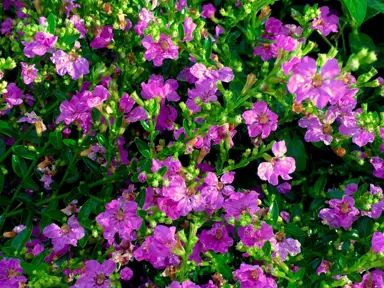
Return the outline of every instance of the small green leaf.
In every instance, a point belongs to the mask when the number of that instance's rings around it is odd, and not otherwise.
[[[136,139],[134,140],[139,151],[143,156],[147,158],[151,158],[151,154],[148,146],[145,142],[138,138],[134,138]]]
[[[265,255],[265,256],[269,257],[271,255],[272,247],[271,243],[268,241],[266,241],[263,246],[262,249]]]
[[[24,159],[20,157],[17,155],[13,154],[12,157],[12,167],[17,176],[18,176],[21,178],[25,177],[27,172],[27,166]]]
[[[210,59],[212,52],[212,41],[210,37],[208,37],[205,41],[204,45],[204,49],[205,53],[204,53],[206,60],[210,60],[211,58]]]
[[[87,166],[92,172],[94,175],[101,179],[103,176],[101,169],[101,165],[87,157],[83,157],[82,159]]]
[[[327,176],[325,175],[321,175],[316,181],[313,187],[312,186],[309,190],[310,197],[311,196],[314,198],[319,198],[321,194],[324,190],[327,182]]]
[[[30,238],[32,233],[32,229],[31,225],[28,225],[24,230],[17,234],[15,238],[13,239],[11,243],[11,247],[14,251],[18,251],[25,246],[25,244]]]
[[[352,17],[357,23],[360,26],[364,21],[367,9],[367,0],[343,0],[344,3]]]
[[[306,169],[307,161],[307,157],[308,159],[306,152],[305,147],[302,140],[295,134],[294,134],[291,140],[290,138],[286,139],[287,151],[287,155],[294,158],[296,163],[296,171],[301,172],[299,171],[303,171]]]
[[[55,148],[59,150],[63,148],[63,146],[62,133],[57,131],[53,132],[51,132],[49,136],[49,139],[52,144]]]
[[[52,34],[56,33],[55,32],[56,26],[56,20],[55,16],[51,13],[47,18],[47,22],[48,24],[47,31]]]
[[[384,3],[382,1],[376,0],[368,0],[368,7],[369,7],[381,13],[384,13]]]
[[[25,180],[24,178],[21,184],[23,188],[24,187],[25,189],[34,190],[32,191],[37,191],[39,190],[39,186],[30,178],[26,178]]]
[[[63,141],[65,145],[73,149],[77,148],[77,146],[78,146],[76,141],[72,139],[64,139]]]
[[[356,272],[354,272],[352,273],[347,275],[348,279],[352,281],[353,282],[358,283],[362,282],[362,276]]]
[[[89,217],[93,209],[95,209],[100,203],[91,198],[89,198],[82,206],[79,212],[78,217],[80,224],[83,220],[87,220]]]
[[[2,192],[4,184],[5,178],[2,170],[0,168],[0,192]]]
[[[277,200],[273,201],[271,206],[270,207],[269,214],[271,214],[271,218],[273,225],[276,225],[279,215],[279,207],[277,201],[275,201]]]
[[[305,234],[296,224],[292,223],[289,223],[285,225],[285,232],[286,232],[294,236],[299,237],[304,237],[305,235]]]
[[[68,45],[73,44],[80,36],[80,34],[76,34],[74,35],[66,35],[63,37],[61,39],[62,42]]]
[[[17,146],[12,147],[13,152],[19,156],[26,159],[33,160],[36,158],[36,152],[28,150],[25,146],[21,145],[17,145]]]
[[[362,33],[360,33],[357,35],[350,33],[349,36],[349,42],[351,49],[351,50],[353,53],[357,53],[361,51],[361,49],[366,48],[367,48],[372,51],[375,51],[376,48],[374,43],[372,39],[366,34]]]
[[[105,148],[109,147],[108,142],[104,135],[99,133],[99,134],[96,135],[96,137],[99,143]]]

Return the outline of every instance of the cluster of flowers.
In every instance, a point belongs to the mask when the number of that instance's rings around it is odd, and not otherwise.
[[[384,238],[383,227],[384,195],[380,183],[384,177],[384,117],[382,109],[361,101],[368,89],[374,102],[384,93],[384,81],[371,66],[377,55],[366,48],[352,55],[343,67],[337,56],[338,51],[326,37],[332,33],[345,33],[338,29],[341,20],[328,7],[306,6],[291,14],[299,24],[284,24],[273,16],[273,1],[243,1],[197,5],[184,1],[141,1],[39,0],[31,1],[7,0],[2,2],[1,31],[0,86],[0,205],[3,209],[0,215],[0,287],[166,287],[174,288],[267,287],[296,287],[305,283],[313,287],[384,287]],[[313,35],[332,47],[324,55],[310,39]],[[323,159],[322,153],[340,158]]]

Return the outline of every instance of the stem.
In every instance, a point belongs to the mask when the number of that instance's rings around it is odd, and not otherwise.
[[[15,146],[17,146],[20,142],[24,140],[24,139],[34,127],[34,125],[31,125],[26,132],[22,134],[20,138],[18,138],[14,144],[0,157],[0,163],[2,163],[2,161],[6,159],[8,155],[12,152],[12,148]]]
[[[333,44],[320,32],[318,30],[318,33],[325,42],[332,48],[334,48]]]

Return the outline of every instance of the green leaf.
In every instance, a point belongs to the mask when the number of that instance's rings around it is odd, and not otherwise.
[[[362,33],[360,33],[357,35],[350,33],[349,36],[349,42],[351,50],[353,53],[357,53],[361,51],[361,49],[366,48],[367,48],[372,51],[375,51],[376,48],[374,43],[372,39],[366,34]]]
[[[285,229],[284,231],[294,236],[299,237],[304,237],[305,235],[305,234],[296,224],[292,223],[289,223],[285,225]]]
[[[0,192],[2,192],[4,184],[5,179],[2,169],[0,169]]]
[[[30,178],[26,178],[25,180],[24,178],[21,184],[23,188],[24,187],[25,189],[34,190],[32,191],[37,191],[39,190],[39,186]]]
[[[11,245],[11,249],[15,250],[13,251],[18,251],[25,246],[26,242],[30,239],[32,232],[32,225],[28,225],[24,230],[17,234],[15,238],[12,240]]]
[[[73,149],[77,148],[77,146],[78,146],[76,141],[72,139],[64,139],[63,141],[65,145]]]
[[[73,44],[80,36],[80,34],[76,34],[74,35],[66,35],[63,37],[61,39],[62,42],[68,45]]]
[[[372,232],[374,224],[374,220],[368,217],[362,217],[357,227],[357,229],[362,240],[363,239],[367,239]]]
[[[263,252],[264,252],[265,256],[269,257],[271,255],[272,247],[271,243],[268,241],[266,241],[262,248]]]
[[[3,155],[6,151],[6,146],[5,142],[1,137],[0,140],[0,155]]]
[[[271,215],[271,217],[273,225],[276,225],[279,215],[279,207],[277,201],[275,201],[277,200],[273,201],[271,206],[269,212]]]
[[[42,211],[43,214],[50,218],[59,222],[63,222],[63,217],[64,219],[65,215],[62,211],[53,209],[52,210]]]
[[[12,157],[12,167],[15,173],[21,178],[25,177],[27,172],[27,166],[24,159],[20,157],[17,155],[13,154]]]
[[[136,139],[134,140],[139,151],[145,158],[151,158],[151,154],[148,146],[145,142],[138,138],[134,138]]]
[[[369,7],[381,13],[384,13],[384,3],[378,0],[368,0],[368,5],[367,3],[368,7]]]
[[[293,139],[286,139],[287,149],[287,155],[294,158],[296,163],[296,171],[298,172],[303,171],[306,169],[307,161],[307,157],[308,159],[306,152],[305,147],[302,140],[295,134],[294,134],[292,138]]]
[[[112,195],[113,191],[113,185],[114,184],[110,183],[108,184],[101,190],[100,194],[103,200],[106,197],[110,197]]]
[[[62,133],[57,131],[55,132],[51,132],[49,135],[49,139],[52,144],[55,148],[59,150],[63,148],[63,146]]]
[[[357,282],[355,283],[362,282],[362,276],[356,272],[354,272],[352,273],[347,275],[348,279],[352,281],[353,282]]]
[[[100,164],[94,161],[87,157],[84,157],[82,158],[84,162],[87,166],[92,172],[95,176],[101,179],[103,177]]]
[[[82,206],[79,212],[78,217],[80,224],[83,220],[87,220],[89,217],[93,209],[95,209],[100,203],[91,198],[89,198]]]
[[[299,281],[303,279],[305,272],[305,267],[304,269],[303,267],[299,269],[294,275],[295,280]]]
[[[56,33],[55,32],[56,26],[56,21],[55,16],[51,13],[47,18],[48,28],[47,26],[47,31],[52,34]]]
[[[319,198],[321,194],[324,190],[327,182],[327,176],[325,175],[321,175],[316,181],[313,187],[310,188],[309,193],[313,198]]]
[[[99,133],[99,134],[96,135],[96,137],[99,143],[105,148],[109,147],[108,142],[104,135]]]
[[[207,40],[206,38],[204,45],[204,49],[205,53],[204,52],[205,58],[206,60],[210,60],[211,58],[210,59],[212,52],[212,41],[210,37],[209,36]]]
[[[367,7],[367,0],[343,0],[343,1],[349,12],[353,18],[357,23],[360,26],[364,21],[366,15]]]
[[[26,159],[33,160],[36,158],[36,152],[28,150],[25,146],[21,145],[16,146],[12,147],[13,152],[19,156]]]
[[[224,254],[216,254],[212,252],[211,251],[211,255],[213,255],[214,259],[213,258],[213,263],[216,269],[216,271],[222,274],[223,278],[230,281],[231,279],[232,281],[232,271],[229,266],[233,259],[233,257],[232,255],[228,253]]]

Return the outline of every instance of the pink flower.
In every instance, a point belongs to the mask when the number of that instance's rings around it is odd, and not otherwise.
[[[277,257],[278,256],[284,261],[287,259],[288,255],[295,256],[301,252],[301,246],[300,242],[294,239],[290,238],[285,238],[285,234],[281,232],[276,232],[275,237],[270,240],[271,243],[274,251],[272,255],[273,257]]]
[[[196,103],[196,99],[199,98],[201,102],[206,104],[207,103],[217,101],[217,95],[216,97],[217,88],[215,84],[210,81],[206,80],[201,81],[203,82],[198,82],[195,84],[197,88],[193,89],[188,89],[188,95],[189,97],[187,101],[186,100],[186,105],[192,112],[197,113],[201,111],[201,107]]]
[[[80,57],[77,53],[73,51],[68,54],[61,50],[57,50],[50,59],[56,66],[56,71],[58,75],[63,76],[67,74],[74,80],[78,80],[81,76],[89,73],[89,62],[84,58]]]
[[[86,28],[85,23],[84,25],[84,20],[82,19],[77,15],[74,15],[68,20],[73,23],[76,30],[80,33],[80,37],[78,38],[82,39],[84,38],[88,31]]]
[[[45,227],[43,231],[43,235],[51,239],[55,253],[56,252],[66,247],[66,245],[77,246],[77,241],[83,238],[85,234],[84,229],[79,223],[76,216],[71,216],[68,220],[68,224],[65,224],[61,227],[55,224],[51,224]]]
[[[111,287],[110,284],[111,281],[106,277],[110,276],[116,268],[116,264],[110,260],[106,260],[101,264],[95,260],[89,260],[86,264],[86,271],[77,281],[74,287],[82,288],[83,287],[90,287],[107,288]]]
[[[13,25],[13,19],[11,18],[7,18],[6,20],[1,23],[1,33],[6,35],[12,33]]]
[[[140,19],[136,25],[135,25],[134,29],[137,34],[141,36],[143,35],[144,31],[148,26],[149,22],[150,22],[155,19],[153,13],[150,11],[144,8],[139,12],[139,19]]]
[[[332,32],[336,33],[337,31],[338,33],[338,26],[339,19],[336,15],[330,14],[329,7],[325,6],[319,8],[320,10],[320,16],[317,18],[313,20],[312,25],[310,28],[314,30],[317,30],[325,36],[327,36]]]
[[[206,178],[205,176],[204,182],[206,185],[202,190],[202,196],[204,200],[210,208],[215,209],[221,209],[224,199],[223,195],[229,195],[234,192],[234,187],[228,184],[232,183],[234,179],[234,172],[230,172],[225,174],[220,178],[221,182],[219,182],[217,177],[215,173],[208,172]]]
[[[294,172],[296,168],[295,163],[295,159],[291,157],[284,157],[284,155],[287,151],[285,141],[281,141],[274,143],[272,147],[272,151],[275,156],[268,162],[264,162],[259,165],[258,170],[258,176],[263,180],[267,180],[271,184],[275,186],[278,184],[278,178],[280,175],[282,179],[287,180],[293,179],[288,175]]]
[[[296,95],[296,102],[300,103],[309,97],[316,105],[320,109],[325,107],[332,98],[339,98],[346,93],[346,87],[342,81],[333,78],[338,76],[340,72],[340,68],[336,59],[329,59],[318,72],[317,66],[315,60],[307,56],[306,55],[295,67],[295,73],[290,78],[287,85],[289,92]]]
[[[33,64],[29,65],[23,62],[20,62],[22,69],[21,75],[23,76],[24,83],[28,85],[29,84],[33,82],[38,76],[37,74],[38,70],[35,68],[35,64]]]
[[[194,38],[192,34],[194,30],[195,30],[197,26],[193,21],[191,17],[186,17],[184,20],[183,26],[184,30],[184,37],[183,42],[190,41],[192,41]]]
[[[326,145],[330,145],[333,139],[334,138],[330,135],[333,130],[331,125],[336,119],[336,115],[330,110],[328,110],[326,115],[322,119],[322,124],[319,119],[316,115],[311,114],[306,117],[301,118],[298,123],[300,127],[308,129],[304,137],[306,142],[317,142],[322,141]]]
[[[378,178],[384,179],[384,160],[379,157],[372,157],[372,158],[370,161],[374,168],[373,175],[377,177]]]
[[[252,215],[259,210],[258,203],[258,193],[254,191],[251,191],[247,193],[240,193],[232,192],[229,198],[224,202],[223,207],[226,212],[226,218],[233,217],[239,220],[240,216],[244,213],[248,213]]]
[[[261,268],[257,265],[250,265],[242,263],[239,269],[234,272],[234,278],[241,283],[240,286],[242,288],[255,287],[260,287],[277,288],[277,285],[274,279],[266,276]]]
[[[157,97],[161,97],[161,99],[165,99],[165,98],[169,101],[179,101],[180,98],[176,91],[178,87],[178,82],[173,79],[169,79],[164,82],[163,76],[159,75],[152,74],[149,79],[147,84],[143,82],[141,84],[142,89],[141,94],[143,98],[147,100],[152,99]]]
[[[97,35],[90,44],[91,48],[96,49],[107,47],[112,40],[114,36],[113,34],[113,30],[111,26],[104,26],[101,30],[100,34]]]
[[[285,182],[281,184],[276,187],[279,193],[284,194],[290,193],[288,192],[291,191],[291,185],[287,182]]]
[[[156,126],[156,130],[158,130],[162,131],[166,130],[170,131],[174,129],[174,121],[176,120],[177,116],[177,111],[173,106],[169,105],[161,105],[160,110],[159,117],[158,115]]]
[[[272,238],[274,234],[273,235],[273,230],[271,226],[264,222],[262,222],[260,228],[258,229],[254,229],[256,228],[252,225],[248,225],[244,227],[240,227],[238,231],[239,236],[242,242],[245,246],[251,247],[256,246],[260,248],[262,248],[264,244]]]
[[[170,286],[166,287],[169,288],[200,288],[200,286],[195,284],[191,281],[189,280],[187,280],[185,281],[180,284],[179,282],[175,281],[172,282]]]
[[[202,10],[201,17],[204,18],[210,18],[215,15],[213,14],[216,12],[216,8],[210,3],[208,4],[206,4],[202,6]]]
[[[14,288],[18,288],[24,284],[21,284],[27,282],[27,278],[21,275],[23,273],[23,269],[20,266],[20,260],[11,258],[7,260],[5,257],[0,260],[0,287]]]
[[[109,92],[105,87],[101,85],[97,85],[94,89],[93,93],[93,97],[89,97],[87,100],[87,104],[89,108],[92,108],[97,106],[108,99],[110,97],[110,93]]]
[[[234,241],[228,234],[228,230],[223,223],[215,223],[210,230],[204,230],[200,233],[199,238],[202,245],[202,252],[204,253],[210,250],[214,251],[216,253],[227,253],[229,247],[233,245]]]
[[[58,38],[49,33],[45,32],[37,32],[34,37],[34,41],[30,42],[23,42],[21,43],[25,46],[24,51],[25,56],[29,58],[33,58],[36,55],[41,56],[45,55],[48,52],[52,52]]]
[[[13,108],[13,106],[19,105],[23,103],[22,96],[22,90],[17,87],[15,83],[14,84],[13,82],[8,84],[6,88],[6,92],[3,93],[4,100],[5,100],[8,106],[3,110],[0,110],[0,115],[3,115]]]
[[[161,32],[159,42],[153,42],[153,38],[150,35],[143,38],[142,44],[146,50],[144,54],[144,58],[149,61],[153,61],[154,66],[161,66],[164,59],[177,59],[179,55],[178,52],[178,47],[172,42],[172,38],[162,33]]]
[[[384,233],[379,232],[375,232],[373,235],[372,240],[372,250],[376,253],[384,252]]]
[[[120,276],[122,280],[126,281],[130,280],[133,276],[134,273],[133,272],[129,267],[127,267],[123,268],[120,272]]]
[[[273,112],[268,108],[267,104],[263,101],[260,101],[253,104],[252,109],[245,111],[242,115],[244,119],[248,129],[248,133],[250,137],[256,137],[261,134],[261,136],[263,139],[268,137],[272,131],[276,131],[278,122],[278,115]]]
[[[142,223],[142,219],[136,214],[138,207],[137,203],[133,201],[129,201],[122,203],[116,200],[112,200],[110,203],[106,204],[106,211],[98,215],[96,218],[97,223],[105,229],[103,235],[110,245],[115,241],[115,234],[118,234],[120,238],[124,239],[129,241],[135,238],[134,230],[138,230]]]
[[[322,261],[319,266],[316,270],[316,274],[319,275],[322,273],[326,273],[331,270],[330,269],[332,264],[331,262],[326,260],[322,260]]]
[[[124,93],[124,94],[120,100],[119,105],[120,109],[124,111],[127,115],[124,116],[124,118],[127,122],[131,123],[143,120],[146,120],[148,117],[144,108],[140,106],[136,106],[134,109],[133,107],[136,103],[133,98],[132,99],[128,93]]]

